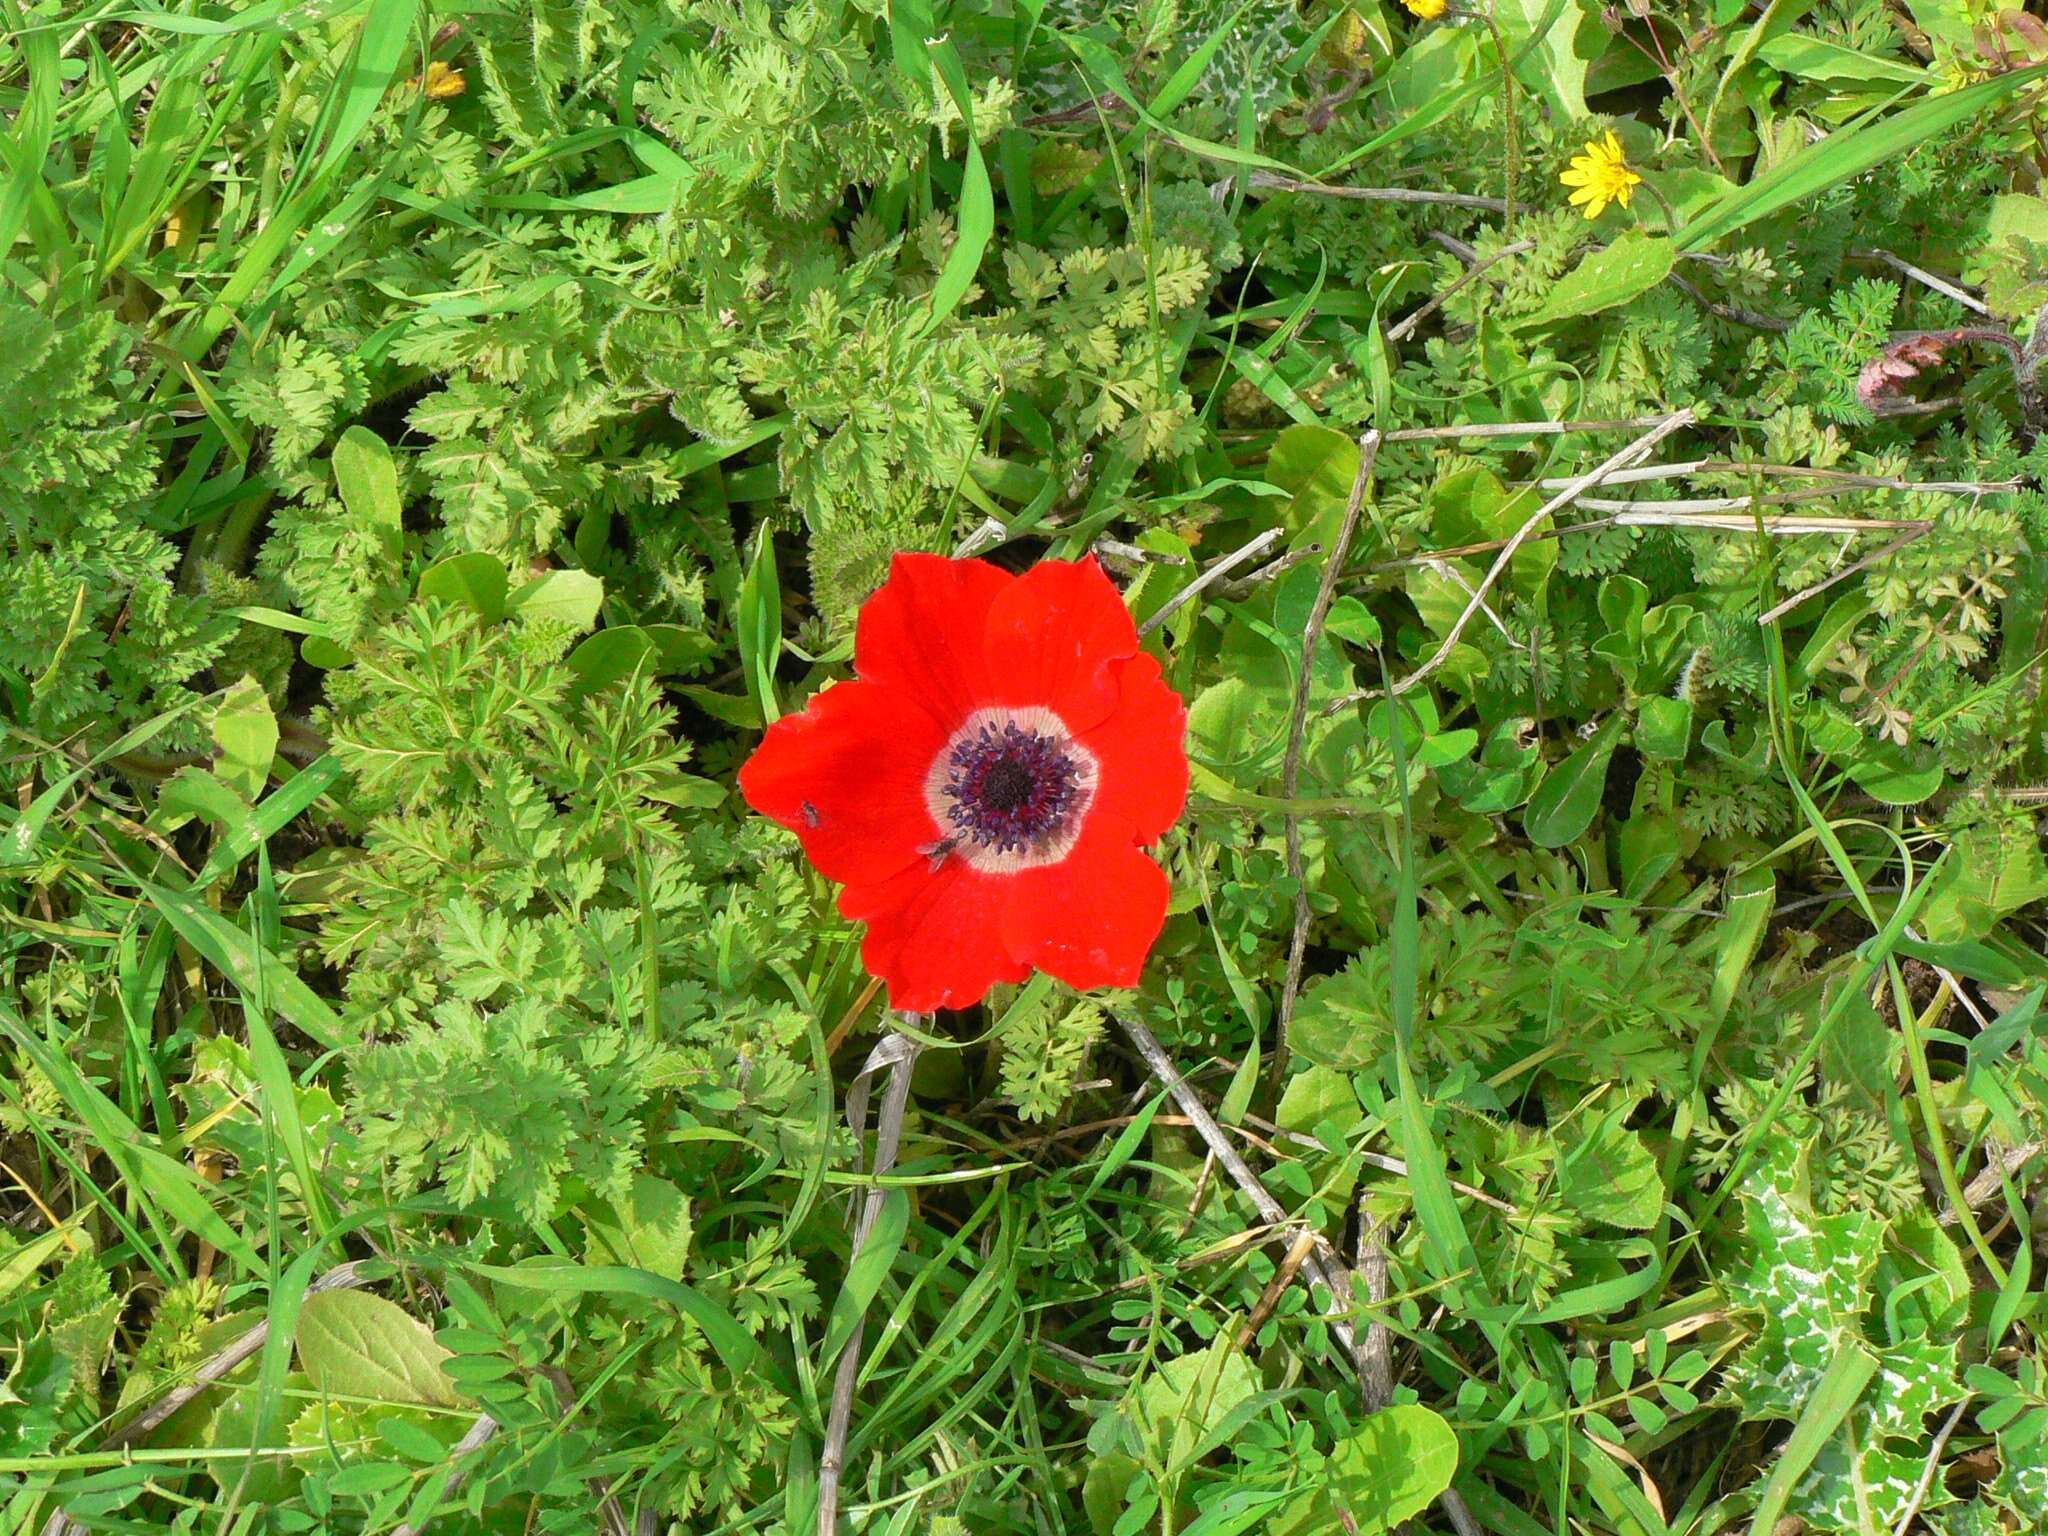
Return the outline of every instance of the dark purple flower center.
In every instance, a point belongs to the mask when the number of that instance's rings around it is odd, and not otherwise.
[[[999,853],[1028,850],[1062,830],[1082,791],[1082,768],[1062,738],[1037,732],[1010,721],[988,722],[953,746],[949,754],[944,789],[951,825],[958,836]]]

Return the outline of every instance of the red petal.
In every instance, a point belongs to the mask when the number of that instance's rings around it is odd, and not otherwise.
[[[991,606],[1002,593],[1016,584],[1015,577],[984,561],[951,559],[933,554],[903,553],[894,556],[889,577],[862,608],[856,629],[855,670],[865,680],[895,684],[916,698],[949,730],[989,698],[989,682],[981,642]]]
[[[1130,827],[1116,818],[1093,811],[1074,850],[1060,863],[1012,875],[1002,919],[1003,938],[1009,953],[1078,989],[1133,986],[1138,982],[1148,953],[1162,927],[1171,886],[1162,868],[1133,845]]]
[[[813,697],[805,711],[776,721],[738,775],[739,789],[753,808],[795,832],[818,870],[835,881],[880,880],[923,858],[918,850],[940,838],[922,793],[925,775],[944,743],[944,731],[908,694],[869,681],[837,683]]]
[[[1180,815],[1190,783],[1184,743],[1187,715],[1183,699],[1162,679],[1159,661],[1142,652],[1134,658],[1111,665],[1120,690],[1117,705],[1107,719],[1078,738],[1097,757],[1100,773],[1092,814],[1103,814],[1127,823],[1139,843],[1149,844],[1161,837]]]
[[[982,874],[955,857],[933,871],[927,859],[879,884],[847,888],[840,897],[840,912],[868,924],[861,955],[867,970],[887,983],[891,1008],[921,1013],[974,1006],[994,984],[1022,982],[1029,976],[1029,966],[1011,956],[1002,941],[1000,918],[1009,877]]]
[[[1077,734],[1103,721],[1117,704],[1118,688],[1109,663],[1136,655],[1139,648],[1134,622],[1118,591],[1092,555],[1079,562],[1042,561],[997,596],[988,613],[986,651],[994,701],[1014,705],[1038,705],[1050,708]]]

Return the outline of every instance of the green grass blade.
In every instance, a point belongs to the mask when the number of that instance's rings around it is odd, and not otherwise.
[[[1743,227],[1849,180],[1886,161],[1903,156],[1927,140],[1985,113],[2048,73],[2047,63],[1993,77],[1944,95],[1930,96],[1888,117],[1882,106],[1800,151],[1775,168],[1717,201],[1684,225],[1677,238],[1682,251],[1705,250]]]

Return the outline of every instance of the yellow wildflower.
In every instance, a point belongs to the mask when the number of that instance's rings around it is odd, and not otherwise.
[[[1596,219],[1611,201],[1629,207],[1633,189],[1643,179],[1626,164],[1622,145],[1610,130],[1604,137],[1587,142],[1584,154],[1573,158],[1568,169],[1561,174],[1560,182],[1576,189],[1569,198],[1572,205],[1584,205],[1586,219]]]
[[[1403,6],[1415,16],[1424,20],[1434,20],[1442,17],[1448,7],[1448,0],[1402,0]]]
[[[425,77],[419,83],[425,96],[431,99],[445,99],[463,95],[466,90],[466,78],[461,71],[440,60],[430,61]]]

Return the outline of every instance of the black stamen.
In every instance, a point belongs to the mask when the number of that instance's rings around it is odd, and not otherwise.
[[[1000,853],[1027,849],[1060,831],[1082,787],[1079,766],[1061,738],[1029,730],[1012,721],[999,726],[990,722],[951,750],[945,792],[951,803],[949,815],[958,836]]]

